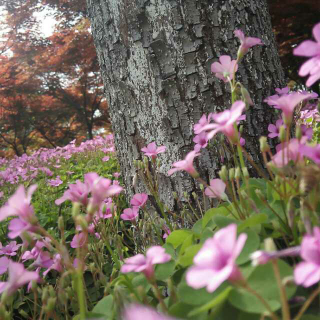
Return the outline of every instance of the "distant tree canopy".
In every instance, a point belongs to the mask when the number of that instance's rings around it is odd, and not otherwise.
[[[63,145],[76,138],[91,138],[100,128],[109,128],[109,119],[106,100],[103,95],[103,88],[87,15],[85,0],[0,0],[0,6],[5,9],[6,15],[0,29],[4,30],[0,46],[0,149],[20,154],[34,148]],[[292,48],[302,41],[311,37],[312,26],[319,21],[320,11],[319,0],[267,0],[269,6],[280,55],[288,81],[294,81],[299,87],[304,83],[297,73],[303,59],[292,55]],[[57,22],[55,33],[46,39],[41,31],[41,26],[35,16],[37,11],[55,18]],[[319,92],[319,88],[315,85],[312,89]]]
[[[0,53],[0,107],[1,111],[0,128],[0,146],[2,150],[11,151],[18,155],[34,148],[64,145],[76,138],[80,139],[91,138],[102,129],[109,131],[109,118],[95,50],[90,32],[90,26],[88,21],[85,17],[85,7],[79,6],[79,0],[70,8],[70,4],[57,1],[48,1],[43,5],[44,1],[0,1],[1,5],[7,10],[3,26],[7,29]],[[49,6],[52,10],[45,10],[47,14],[53,15],[57,21],[55,32],[47,38],[43,35],[39,21],[35,18],[34,13],[43,10]]]

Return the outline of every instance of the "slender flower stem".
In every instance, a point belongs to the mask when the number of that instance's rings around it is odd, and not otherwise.
[[[167,307],[164,302],[163,299],[163,297],[160,291],[155,279],[153,279],[150,281],[153,287],[154,287],[154,291],[159,302],[163,311],[163,312],[167,312],[168,311]]]
[[[276,259],[272,259],[271,261],[278,286],[279,287],[281,303],[282,308],[282,312],[283,320],[289,320],[291,319],[290,312],[289,308],[288,301],[285,289],[282,283],[281,277],[278,264]]]
[[[279,320],[279,319],[276,315],[272,310],[270,306],[262,296],[248,285],[246,282],[243,286],[243,288],[256,297],[264,306],[268,311],[270,315],[270,317],[274,320]]]
[[[84,288],[82,274],[83,276],[82,269],[83,268],[78,268],[75,272],[73,276],[76,286],[77,290],[75,291],[77,291],[80,313],[80,320],[85,320],[86,318],[86,305],[85,301]],[[79,261],[79,265],[81,265],[83,263]]]
[[[299,311],[297,315],[294,319],[294,320],[298,320],[302,317],[304,313],[312,302],[320,292],[320,285],[318,288],[314,290],[307,300],[305,302]]]

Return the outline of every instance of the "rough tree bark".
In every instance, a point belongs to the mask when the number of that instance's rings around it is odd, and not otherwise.
[[[267,132],[267,125],[275,119],[268,105],[262,104],[263,99],[284,83],[284,76],[278,55],[272,30],[266,0],[87,0],[88,10],[110,111],[116,146],[124,180],[129,197],[132,195],[132,182],[135,172],[133,161],[142,158],[140,148],[153,141],[167,147],[167,152],[161,155],[161,196],[170,208],[173,204],[172,190],[181,195],[183,190],[189,192],[195,188],[194,183],[188,175],[179,173],[169,180],[167,173],[174,161],[181,160],[193,147],[193,126],[204,113],[219,111],[230,107],[230,93],[226,85],[211,74],[210,65],[224,54],[230,55],[235,59],[239,43],[232,32],[236,29],[241,29],[249,36],[260,37],[266,45],[253,48],[242,62],[238,72],[241,81],[248,88],[255,104],[247,113],[246,146],[258,161],[258,137]],[[221,164],[217,153],[203,150],[198,162],[203,172],[210,178],[215,176]]]

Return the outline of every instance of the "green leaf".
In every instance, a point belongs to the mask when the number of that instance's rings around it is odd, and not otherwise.
[[[166,241],[166,243],[169,243],[173,245],[174,249],[175,249],[185,241],[189,236],[193,234],[191,230],[183,229],[181,230],[177,230],[172,232],[168,237]]]
[[[184,319],[186,318],[186,314],[193,310],[194,307],[190,305],[186,304],[182,302],[178,302],[170,307],[169,309],[169,313],[170,315],[176,317],[174,318]],[[188,317],[188,319],[197,320],[203,320],[207,319],[207,315],[205,314],[201,315],[199,315],[195,317]],[[144,320],[148,320],[150,319],[146,319]]]
[[[203,219],[198,220],[194,225],[193,224],[192,230],[196,235],[200,236],[203,228],[202,226],[203,222]]]
[[[223,206],[220,206],[216,208],[212,208],[207,211],[202,219],[202,228],[204,229],[207,225],[210,220],[217,214],[225,216],[229,214],[228,210]]]
[[[145,289],[146,293],[151,287],[150,283],[149,283],[144,275],[145,274],[140,274],[136,276],[132,279],[132,284],[134,288],[136,288],[140,286],[141,286]]]
[[[203,243],[206,241],[206,240],[214,235],[214,232],[209,228],[205,228],[202,234],[201,233],[200,242]]]
[[[175,261],[172,260],[164,264],[160,264],[156,266],[155,271],[155,276],[157,280],[161,280],[164,281],[171,277],[175,271]]]
[[[243,222],[238,226],[238,232],[240,232],[246,229],[246,228],[250,228],[263,223],[267,221],[268,220],[268,216],[266,214],[260,213],[262,214],[255,214],[251,216]]]
[[[191,305],[197,306],[208,303],[208,302],[212,300],[212,294],[207,292],[205,288],[199,289],[193,289],[192,287],[188,286],[186,282],[185,283],[184,281],[179,284],[178,288],[178,292],[177,292],[179,299],[182,302]]]
[[[112,295],[107,295],[109,296],[106,296],[99,301],[93,309],[92,312],[108,316],[108,315],[112,314],[113,304],[114,303]]]
[[[206,311],[207,311],[223,303],[228,297],[233,288],[229,286],[230,287],[225,288],[218,296],[214,297],[211,301],[204,305],[198,308],[197,308],[189,313],[188,312],[188,316],[194,316]]]
[[[220,215],[215,215],[213,218],[214,221],[219,228],[223,228],[233,223],[239,224],[241,223],[237,220],[236,220],[233,218]]]
[[[245,263],[249,261],[250,259],[250,254],[257,250],[259,248],[260,244],[260,240],[258,235],[253,230],[249,229],[245,232],[243,233],[247,234],[247,239],[245,243],[244,247],[241,252],[236,261],[237,264],[240,265]]]
[[[252,272],[247,281],[249,286],[267,301],[273,311],[278,310],[281,306],[279,301],[280,301],[279,291],[271,263],[259,266]],[[241,289],[237,289],[232,291],[229,297],[229,302],[235,307],[243,311],[250,313],[262,313],[266,311],[266,309],[257,297],[250,293]],[[292,276],[292,268],[282,260],[278,261],[281,278]],[[290,299],[296,291],[296,286],[291,286],[286,288],[287,298]]]
[[[193,264],[193,259],[194,257],[198,252],[202,246],[201,244],[197,244],[191,246],[186,249],[183,255],[179,257],[178,263],[184,267],[185,267],[189,266]]]
[[[193,245],[194,236],[193,232],[191,235],[186,238],[182,244],[181,249],[180,247],[179,255],[183,254],[187,248],[191,246],[192,245]]]

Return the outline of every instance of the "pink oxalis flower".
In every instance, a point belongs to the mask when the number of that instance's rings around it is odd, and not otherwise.
[[[86,206],[88,203],[88,195],[90,191],[89,186],[79,180],[77,180],[75,184],[69,184],[69,189],[64,192],[63,196],[55,201],[56,205],[59,205],[68,200],[72,201],[73,202],[77,202],[82,204]]]
[[[78,248],[82,247],[86,244],[88,237],[86,233],[81,232],[77,234],[73,237],[71,244],[70,242],[70,246],[73,248]]]
[[[132,207],[134,208],[130,208],[124,209],[123,213],[119,216],[124,220],[129,221],[135,221],[137,218],[139,214],[139,207]]]
[[[0,209],[0,221],[4,220],[10,216],[17,216],[25,221],[33,221],[35,217],[33,209],[30,203],[32,195],[38,186],[34,185],[30,186],[26,194],[24,186],[20,185],[14,194],[8,200],[7,204]]]
[[[304,156],[312,160],[315,164],[320,165],[320,146],[319,144],[315,146],[313,146],[305,145],[301,146],[300,151]]]
[[[236,60],[231,60],[231,57],[226,55],[222,55],[219,59],[220,63],[219,62],[215,62],[211,65],[211,69],[212,73],[215,73],[215,76],[225,82],[227,82],[233,79],[234,74],[238,69],[238,65]]]
[[[273,124],[269,124],[268,129],[269,132],[268,137],[271,138],[279,137],[280,132],[280,128],[283,124],[283,120],[281,119],[279,119],[277,120],[275,125]]]
[[[309,77],[306,83],[308,87],[312,86],[316,81],[320,79],[320,22],[314,26],[313,31],[313,35],[316,41],[308,40],[304,41],[297,47],[293,51],[294,55],[301,56],[309,57],[310,59],[305,62],[301,67],[299,71],[299,75],[303,77],[309,75]]]
[[[238,51],[238,57],[240,58],[246,54],[250,48],[256,45],[262,45],[261,39],[252,37],[245,37],[244,33],[240,30],[235,30],[234,33],[236,37],[238,37],[241,43],[240,47]]]
[[[152,278],[154,274],[154,264],[162,264],[167,262],[171,260],[171,256],[169,254],[165,253],[165,249],[160,246],[153,246],[146,251],[146,256],[142,255],[143,254],[138,254],[125,260],[125,264],[121,268],[121,273],[138,272],[143,272],[148,279]]]
[[[137,304],[133,304],[127,307],[126,307],[122,315],[122,319],[125,320],[139,320],[143,319],[148,320],[175,320],[172,318],[159,313],[155,310],[149,307],[142,305]]]
[[[199,156],[200,154],[193,150],[194,151],[189,152],[184,160],[183,160],[173,163],[173,168],[168,171],[168,174],[169,176],[178,171],[187,171],[191,176],[195,178],[196,177],[199,175],[195,169],[193,165],[193,161],[195,157]]]
[[[133,207],[137,207],[142,208],[144,207],[148,199],[148,195],[144,193],[140,193],[142,194],[135,194],[131,200],[130,203]]]
[[[8,257],[4,257],[6,256],[0,258],[0,275],[5,274],[3,273],[7,272],[10,260],[9,261]]]
[[[23,245],[17,243],[16,241],[11,241],[7,246],[3,247],[2,246],[1,242],[0,245],[0,254],[11,256],[13,256],[17,255],[17,253],[16,251]]]
[[[145,155],[150,157],[154,159],[155,159],[158,154],[161,153],[165,152],[166,148],[165,146],[161,146],[157,147],[155,142],[153,142],[149,144],[148,143],[147,147],[144,147],[140,150],[142,151],[146,154]]]
[[[10,295],[16,291],[18,289],[33,280],[37,281],[39,276],[37,272],[28,271],[24,268],[23,264],[17,263],[10,261],[9,264],[8,271],[9,269],[9,274],[8,281],[6,282],[0,282],[0,293],[4,292],[5,291]]]
[[[220,113],[212,114],[212,117],[215,123],[211,123],[202,127],[201,131],[207,131],[208,133],[207,137],[209,140],[215,136],[219,132],[221,132],[227,136],[230,140],[234,142],[238,140],[238,136],[234,127],[234,124],[241,119],[243,110],[245,109],[245,103],[242,101],[237,101],[233,103],[233,104],[230,110],[226,110]]]
[[[304,235],[301,245],[301,256],[304,261],[299,263],[296,267],[294,271],[294,276],[295,282],[299,285],[306,287],[312,286],[320,281],[320,228],[315,226],[314,230],[314,235]]]
[[[237,238],[237,228],[236,224],[232,224],[215,233],[213,237],[206,240],[204,244],[193,260],[194,264],[187,272],[186,279],[188,285],[196,289],[206,287],[208,292],[214,292],[225,280],[236,281],[242,281],[242,276],[235,262],[236,259],[242,251],[247,238],[247,234],[242,234]]]
[[[206,148],[208,144],[208,140],[207,133],[203,131],[204,132],[202,132],[194,137],[193,140],[196,144],[194,147],[194,149],[197,153],[198,152],[202,149],[200,148]]]
[[[210,185],[205,190],[205,194],[210,198],[217,198],[225,200],[227,199],[227,195],[225,194],[226,184],[220,179],[213,179],[210,181]]]

